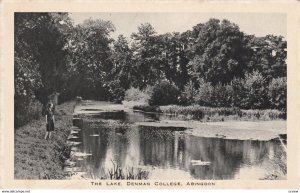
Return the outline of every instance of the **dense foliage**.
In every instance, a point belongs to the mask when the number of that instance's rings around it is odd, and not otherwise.
[[[166,81],[163,81],[153,86],[152,93],[151,92],[149,103],[151,105],[165,105],[174,104],[178,103],[178,97],[180,93],[178,88],[174,85]]]
[[[47,103],[47,97],[54,92],[60,90],[65,86],[67,67],[67,56],[68,50],[66,49],[67,37],[67,33],[71,26],[71,24],[67,14],[61,13],[15,13],[15,31],[14,35],[15,45],[15,67],[14,65],[15,77],[14,81],[15,87],[15,125],[18,126],[27,122],[31,119],[38,116],[38,112],[31,112],[35,109],[38,110],[40,106],[36,100],[43,104]],[[34,103],[37,109],[32,107]]]
[[[287,69],[286,60],[286,54],[287,43],[282,36],[268,35],[264,37],[258,37],[242,32],[237,25],[227,20],[210,19],[208,22],[195,25],[192,29],[182,33],[177,32],[162,34],[158,34],[150,23],[141,24],[129,39],[121,35],[115,40],[109,35],[116,30],[113,24],[109,21],[89,19],[78,25],[73,25],[67,13],[15,13],[15,120],[19,126],[25,121],[18,123],[22,116],[29,115],[32,110],[31,104],[46,103],[48,95],[59,91],[61,101],[81,96],[85,99],[108,100],[120,102],[126,98],[134,97],[134,92],[143,93],[138,97],[147,98],[151,105],[185,104],[198,104],[203,106],[222,107],[239,107],[243,109],[267,109],[274,108],[286,111],[286,73]],[[37,115],[32,116],[23,120],[29,120]]]

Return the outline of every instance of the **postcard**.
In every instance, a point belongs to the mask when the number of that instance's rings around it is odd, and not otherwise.
[[[276,189],[299,189],[300,172],[299,75],[299,21],[300,2],[266,1],[243,2],[193,1],[69,1],[46,2],[36,1],[2,1],[1,6],[1,98],[0,188],[40,188],[91,189],[183,189],[257,188]]]

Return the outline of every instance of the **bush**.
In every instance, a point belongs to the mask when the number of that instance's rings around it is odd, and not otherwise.
[[[193,119],[200,120],[204,118],[204,116],[212,117],[213,116],[227,116],[240,114],[240,112],[241,112],[239,108],[227,108],[223,107],[217,108],[206,107],[197,105],[189,106],[184,106],[170,105],[168,106],[164,106],[160,107],[160,111],[167,114],[182,115],[187,116],[185,117],[190,117]]]
[[[137,106],[133,106],[133,110],[137,110],[147,112],[152,112],[161,113],[160,107],[159,106],[155,106],[141,105],[135,105]]]
[[[217,84],[217,85],[213,87],[211,99],[211,102],[210,106],[215,107],[229,107],[233,106],[232,103],[232,94],[233,92],[232,87],[231,85],[227,85]]]
[[[200,105],[207,106],[211,106],[212,102],[213,89],[214,89],[211,83],[203,82],[205,81],[200,81],[200,86],[195,97],[195,102]]]
[[[193,82],[191,81],[187,83],[184,87],[184,89],[180,97],[180,103],[183,104],[190,104],[188,105],[195,103],[195,98],[197,91]]]
[[[119,80],[115,80],[113,81],[108,84],[109,94],[110,94],[109,99],[112,101],[119,103],[124,99],[125,94],[125,90],[121,85]]]
[[[162,105],[177,104],[178,102],[179,94],[180,94],[179,90],[176,86],[172,84],[167,81],[162,81],[154,86],[152,92],[150,96],[149,104],[152,105]]]
[[[34,119],[39,119],[42,115],[42,111],[43,105],[38,101],[34,99],[17,99],[15,98],[14,120],[14,124],[15,128],[17,128],[26,124]]]
[[[229,87],[228,86],[228,90],[231,89],[231,97],[230,95],[231,101],[233,106],[237,107],[241,107],[241,108],[245,106],[243,103],[244,103],[244,99],[246,96],[245,87],[244,89],[244,84],[245,80],[243,79],[238,78],[237,80],[236,78],[232,80]]]
[[[233,96],[234,96],[233,92],[233,88],[232,84],[224,85],[220,83],[214,86],[210,83],[202,80],[200,86],[200,87],[197,92],[195,98],[195,102],[200,105],[204,106],[217,107],[230,107],[234,106],[233,103]]]
[[[287,94],[287,86],[286,77],[282,78],[280,78],[272,79],[268,87],[268,95],[271,105],[272,108],[280,109],[282,110],[286,110]]]
[[[253,110],[249,109],[251,110],[241,110],[241,113],[238,115],[242,118],[246,118],[246,120],[265,120],[263,121],[271,120],[286,119],[286,114],[285,112],[274,109],[258,110]]]
[[[257,71],[255,71],[251,73],[246,73],[244,79],[233,79],[227,89],[232,105],[238,107],[245,109],[264,109],[268,107],[268,101],[267,92],[268,94],[267,88],[268,90],[267,82],[265,78],[262,74]]]
[[[133,87],[129,88],[131,89],[126,90],[124,100],[127,101],[135,101],[139,102],[148,103],[149,98],[150,98],[149,94],[148,94],[145,92]]]
[[[263,76],[262,74],[257,71],[255,71],[251,73],[250,74],[246,73],[245,78],[245,82],[244,86],[246,94],[244,98],[244,102],[243,104],[245,109],[262,109],[267,107],[267,84],[266,80]]]
[[[237,107],[243,109],[264,109],[273,108],[281,110],[286,112],[286,99],[287,95],[286,90],[286,78],[281,78],[273,79],[269,84],[263,75],[257,71],[250,73],[246,73],[244,79],[240,78],[236,78],[232,80],[229,84],[223,85],[220,83],[214,86],[209,82],[205,82],[203,79],[199,81],[199,88],[196,92],[193,98],[193,85],[188,84],[185,88],[185,90],[182,95],[185,102],[180,104],[192,104],[193,100],[197,104],[202,106],[219,107]]]

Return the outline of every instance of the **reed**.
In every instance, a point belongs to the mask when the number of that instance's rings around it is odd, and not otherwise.
[[[183,117],[184,120],[189,120],[189,119],[193,120],[212,121],[236,120],[261,120],[265,121],[270,120],[286,119],[286,112],[274,109],[258,110],[259,109],[251,110],[246,110],[240,109],[236,107],[207,107],[198,105],[182,106],[177,105],[159,106],[137,105],[133,107],[134,110],[138,110],[146,112],[151,112],[162,113],[166,114],[175,115],[179,117]]]
[[[104,169],[99,172],[96,174],[94,173],[92,168],[86,168],[87,173],[85,174],[88,176],[82,176],[82,178],[86,179],[90,178],[92,179],[111,180],[145,180],[149,179],[149,171],[144,170],[140,168],[128,167],[126,169],[122,168],[112,160],[111,161],[113,165],[110,169],[104,170]]]
[[[149,178],[149,172],[141,169],[142,168],[137,168],[136,171],[133,167],[129,168],[128,168],[124,171],[120,166],[116,164],[112,161],[114,167],[108,170],[108,175],[104,175],[107,176],[109,176],[109,179],[112,180],[145,180]]]
[[[134,107],[133,105],[133,110],[137,110],[147,112],[155,112],[159,113],[163,112],[161,111],[159,106],[155,106],[143,105],[135,105]]]

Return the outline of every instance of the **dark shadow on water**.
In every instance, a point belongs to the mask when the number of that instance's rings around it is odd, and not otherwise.
[[[167,115],[156,113],[147,113],[136,111],[130,112],[126,112],[122,110],[110,111],[103,111],[102,113],[100,109],[82,109],[85,111],[99,111],[99,112],[84,114],[79,114],[78,116],[82,118],[86,117],[90,118],[99,119],[106,119],[119,120],[127,123],[144,122],[152,122],[166,120],[180,120],[177,116],[173,115]]]
[[[101,109],[81,109],[81,111],[104,111]]]

